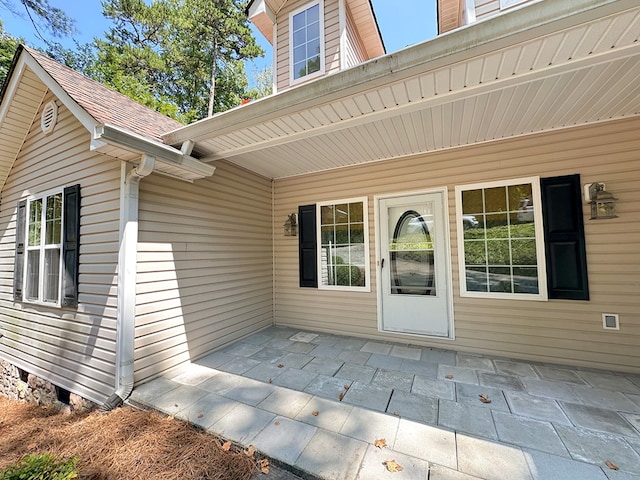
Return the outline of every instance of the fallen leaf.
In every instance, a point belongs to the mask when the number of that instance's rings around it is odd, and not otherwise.
[[[344,393],[342,392],[341,391],[338,397],[340,402],[341,401],[342,401],[344,397]]]
[[[485,404],[491,403],[491,399],[489,399],[488,395],[483,393],[479,395],[479,398],[482,403],[487,403]]]
[[[312,411],[312,415],[314,416],[318,416],[319,415],[319,411]]]
[[[346,384],[342,387],[344,387],[345,391],[348,391],[350,387],[350,385]]]
[[[393,413],[391,413],[395,416],[399,416],[399,413],[397,411],[393,411]]]
[[[374,446],[381,449],[387,445],[386,440],[387,439],[382,438],[380,439],[376,439],[374,442]]]
[[[284,368],[284,364],[279,364],[278,363],[277,368]]]
[[[619,467],[612,462],[608,460],[605,463],[606,466],[610,469],[615,470],[619,470]]]
[[[401,472],[404,468],[393,460],[390,460],[383,462],[389,472]]]
[[[263,459],[258,462],[258,465],[260,469],[263,474],[268,474],[270,470],[269,469],[269,462],[267,459]]]
[[[37,446],[37,444],[35,443],[31,443],[27,445],[27,449],[32,450],[34,450]]]
[[[455,377],[451,374],[447,374],[446,376],[445,374],[445,379],[452,379]]]
[[[203,416],[203,413],[199,413],[197,416],[197,418],[203,418],[204,414]]]
[[[248,449],[244,451],[245,455],[249,456],[250,457],[254,455],[256,449],[255,448],[253,445],[249,445]]]
[[[231,447],[232,444],[231,441],[228,441],[224,443],[221,448],[222,448],[223,451],[229,451]]]
[[[279,426],[281,424],[279,423],[281,422],[278,421],[274,422],[274,424],[275,426]]]

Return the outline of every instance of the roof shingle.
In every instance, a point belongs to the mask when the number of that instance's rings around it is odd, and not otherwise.
[[[67,93],[73,100],[100,124],[109,124],[129,131],[136,134],[162,142],[162,134],[176,129],[184,125],[177,121],[161,114],[85,76],[33,49],[24,46],[24,48],[36,61]]]

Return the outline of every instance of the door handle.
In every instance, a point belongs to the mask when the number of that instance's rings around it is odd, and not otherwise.
[[[383,258],[380,263],[381,268],[384,268],[385,259]]]

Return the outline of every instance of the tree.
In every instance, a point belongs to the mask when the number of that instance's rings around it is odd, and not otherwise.
[[[4,83],[5,79],[12,62],[14,55],[19,44],[24,42],[24,40],[20,38],[14,38],[4,30],[3,23],[0,19],[0,88]]]
[[[273,76],[271,68],[266,67],[262,70],[253,70],[251,74],[254,86],[246,92],[246,97],[250,99],[254,100],[271,95],[273,92]]]
[[[174,118],[187,122],[197,120],[217,111],[221,111],[239,104],[247,85],[246,75],[242,61],[263,54],[251,34],[245,12],[246,1],[234,0],[153,0],[150,4],[140,0],[104,0],[103,5],[104,15],[115,23],[104,39],[97,41],[97,62],[92,77],[154,108],[170,112],[172,104],[175,109]],[[131,88],[137,81],[137,88]]]
[[[19,0],[18,4],[21,5],[32,24],[38,37],[46,43],[50,43],[41,30],[46,30],[54,37],[61,37],[75,32],[75,21],[62,10],[56,7],[50,5],[48,0]],[[19,16],[24,16],[17,6],[15,0],[0,0],[0,5],[13,14]]]

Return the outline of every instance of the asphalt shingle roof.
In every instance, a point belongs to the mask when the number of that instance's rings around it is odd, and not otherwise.
[[[77,104],[85,110],[100,124],[104,123],[119,127],[139,135],[161,141],[161,134],[177,129],[183,125],[175,120],[165,116],[85,76],[33,49],[23,47],[51,77],[58,83]]]

